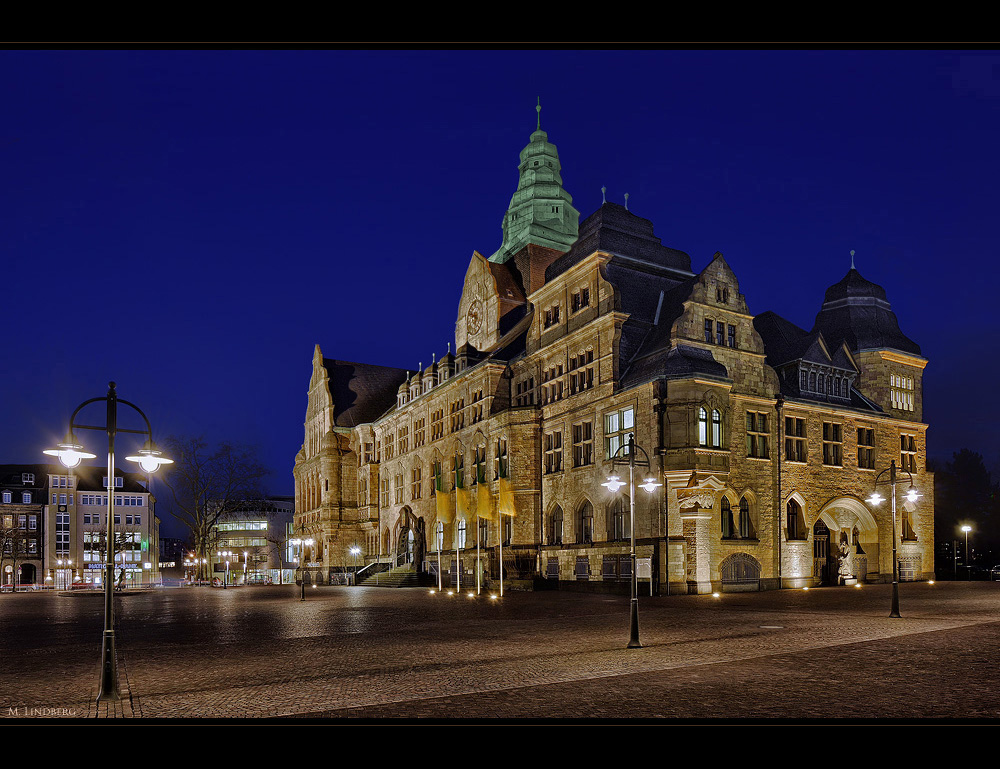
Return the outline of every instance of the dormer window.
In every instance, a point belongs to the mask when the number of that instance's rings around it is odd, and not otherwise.
[[[719,285],[716,290],[717,298],[717,302],[724,304],[729,304],[729,292],[728,287],[723,285]]]
[[[26,485],[33,485],[35,480],[34,473],[23,472],[22,475],[22,483]]]

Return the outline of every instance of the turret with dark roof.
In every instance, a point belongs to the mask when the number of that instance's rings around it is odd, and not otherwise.
[[[921,354],[920,347],[903,334],[882,287],[862,277],[853,265],[842,280],[827,289],[823,304],[815,320],[813,331],[820,331],[833,347],[843,341],[853,351],[888,348],[917,355]]]

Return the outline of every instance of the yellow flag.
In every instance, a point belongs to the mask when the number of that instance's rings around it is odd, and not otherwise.
[[[499,491],[498,512],[503,515],[516,516],[513,489],[509,479],[501,477],[499,480]]]
[[[462,487],[458,487],[456,490],[457,507],[459,516],[463,518],[467,518],[471,503],[471,493],[469,489]]]
[[[437,520],[446,523],[450,523],[453,519],[454,511],[449,494],[441,488],[442,484],[439,476],[436,481],[436,506]]]
[[[476,512],[479,518],[487,520],[495,520],[494,509],[494,501],[488,484],[481,483],[477,485],[477,507]]]

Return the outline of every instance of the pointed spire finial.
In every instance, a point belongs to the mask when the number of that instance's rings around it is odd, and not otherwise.
[[[606,203],[606,186],[602,186],[601,188],[602,196],[602,204]]]
[[[853,249],[850,251],[851,257],[851,269],[853,270],[855,269],[855,265],[854,258],[855,252]]]
[[[540,114],[541,110],[540,101],[540,97],[538,97],[538,102],[536,107],[537,117],[536,130],[540,130]]]

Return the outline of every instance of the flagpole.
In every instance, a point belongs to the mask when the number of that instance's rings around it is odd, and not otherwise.
[[[503,514],[498,508],[499,536],[499,567],[500,589],[500,597],[503,598],[503,565],[502,546],[504,530],[503,532],[502,516]]]
[[[456,543],[456,589],[459,594],[461,590],[461,539],[459,536]],[[456,493],[455,516],[455,520],[456,528],[459,524],[459,479],[458,454],[456,454],[455,461],[455,489]]]

